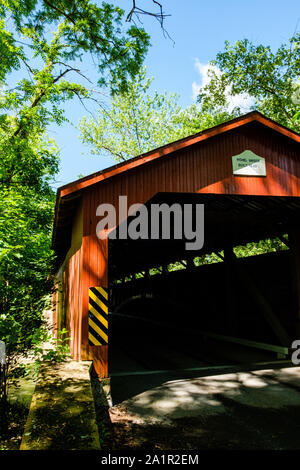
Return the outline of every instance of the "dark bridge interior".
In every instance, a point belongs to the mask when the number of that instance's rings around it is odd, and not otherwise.
[[[156,382],[164,371],[173,371],[179,377],[201,372],[209,367],[227,367],[234,364],[245,367],[261,362],[288,359],[291,342],[295,336],[295,326],[297,322],[297,305],[293,280],[293,231],[299,229],[300,202],[298,197],[247,196],[204,194],[160,194],[147,203],[148,208],[151,203],[184,204],[204,204],[204,247],[199,251],[185,251],[185,240],[109,240],[110,264],[109,271],[111,318],[109,353],[110,374],[112,378],[128,374],[144,377],[154,372]],[[240,259],[233,248],[247,243],[280,236],[282,243],[281,250]],[[219,262],[196,266],[195,257],[214,253]],[[169,272],[167,265],[175,262],[180,263],[183,269]],[[153,268],[157,269],[156,274],[150,275]]]

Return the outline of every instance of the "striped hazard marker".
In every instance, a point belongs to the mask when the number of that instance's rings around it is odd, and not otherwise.
[[[88,334],[89,338],[89,344],[93,346],[100,346],[108,344],[108,292],[106,288],[100,287],[93,287],[89,289],[89,330]]]

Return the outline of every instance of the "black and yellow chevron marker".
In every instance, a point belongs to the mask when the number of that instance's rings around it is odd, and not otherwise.
[[[89,344],[95,346],[100,346],[108,344],[108,292],[106,288],[100,287],[93,287],[89,289],[89,329],[88,333],[89,339]]]

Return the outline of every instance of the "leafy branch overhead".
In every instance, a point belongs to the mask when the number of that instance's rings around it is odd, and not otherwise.
[[[19,1],[0,1],[1,34],[0,41],[1,66],[0,79],[4,83],[8,73],[25,67],[29,76],[20,80],[13,89],[2,89],[1,109],[21,109],[16,124],[15,132],[17,136],[22,128],[30,122],[34,125],[45,126],[52,120],[60,124],[62,120],[62,112],[59,107],[60,103],[75,96],[86,98],[89,94],[87,88],[76,81],[66,81],[70,76],[79,75],[84,77],[78,66],[87,54],[92,56],[97,68],[99,86],[109,86],[112,92],[126,89],[128,77],[132,78],[137,72],[143,60],[149,44],[149,38],[143,29],[131,26],[124,34],[121,29],[121,21],[124,13],[120,8],[104,3],[99,7],[89,1],[73,2],[65,0],[51,3],[47,0],[42,1]],[[51,103],[51,110],[40,110],[39,104]],[[50,25],[53,32],[49,33]],[[9,31],[8,25],[12,26]]]
[[[91,55],[96,65],[99,86],[108,86],[113,93],[126,90],[128,79],[134,76],[140,68],[149,43],[149,37],[142,28],[131,26],[126,32],[122,32],[122,19],[125,11],[104,2],[100,7],[89,1],[73,2],[62,0],[58,2],[44,1],[2,0],[0,4],[0,55],[1,59],[0,78],[2,83],[0,105],[2,112],[0,119],[0,146],[3,157],[0,167],[0,177],[2,184],[8,187],[12,185],[35,185],[36,189],[49,191],[49,180],[53,178],[58,169],[58,160],[54,142],[50,142],[45,133],[48,125],[52,122],[61,125],[65,120],[62,103],[75,97],[81,100],[92,97],[87,85],[89,81],[79,68],[86,55]],[[22,76],[18,81],[13,77]]]
[[[118,161],[122,161],[164,145],[230,119],[233,115],[227,112],[211,113],[206,113],[200,108],[195,105],[191,105],[183,110],[179,104],[179,95],[172,93],[159,93],[155,91],[151,93],[152,80],[146,77],[146,68],[142,68],[137,77],[129,81],[127,91],[115,94],[112,98],[109,106],[102,106],[97,115],[92,118],[85,117],[80,121],[81,140],[89,146],[92,154],[101,156],[108,155]]]
[[[274,53],[269,46],[260,45],[256,46],[247,39],[240,41],[233,45],[226,41],[225,50],[217,54],[216,60],[211,62],[212,66],[210,73],[212,79],[200,92],[198,100],[206,111],[214,110],[226,107],[229,96],[233,97],[241,94],[245,94],[252,98],[252,106],[271,118],[284,125],[299,131],[299,121],[295,120],[295,115],[299,115],[300,99],[300,32],[290,39],[287,44],[282,44]]]

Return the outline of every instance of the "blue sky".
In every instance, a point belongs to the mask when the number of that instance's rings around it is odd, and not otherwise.
[[[223,0],[206,1],[202,0],[161,0],[165,12],[172,15],[165,20],[165,26],[175,44],[169,39],[164,37],[157,21],[149,17],[143,17],[143,23],[151,38],[151,46],[145,62],[149,76],[155,76],[153,87],[159,91],[175,92],[180,94],[180,105],[187,106],[193,102],[193,95],[205,76],[205,65],[215,58],[216,54],[223,49],[225,40],[232,42],[246,38],[257,44],[262,43],[276,49],[300,29],[300,7],[299,0]],[[79,174],[89,174],[114,164],[113,160],[108,157],[90,155],[88,148],[80,143],[79,132],[76,128],[79,119],[88,113],[75,99],[66,108],[67,117],[72,121],[74,125],[65,124],[62,128],[50,128],[50,135],[54,137],[60,149],[61,162],[60,171],[54,186],[58,187],[76,179]],[[126,11],[130,11],[131,0],[110,1],[120,6]],[[138,0],[137,4],[146,9],[152,4],[151,0]],[[88,64],[85,73],[95,78],[95,75]]]

